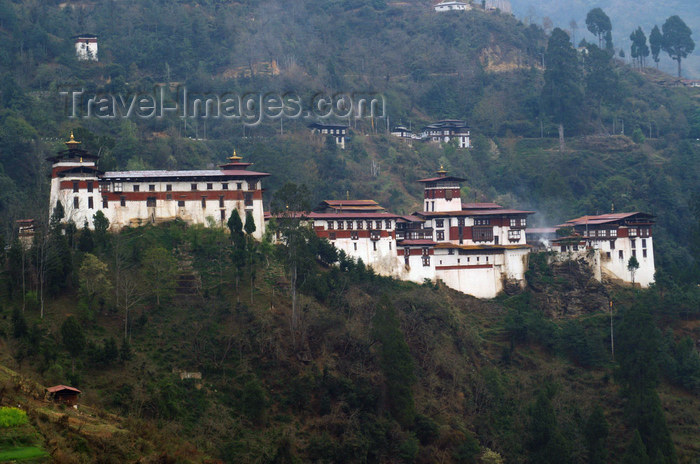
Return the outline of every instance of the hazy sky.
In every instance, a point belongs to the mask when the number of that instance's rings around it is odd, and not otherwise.
[[[531,18],[533,22],[541,24],[543,17],[550,17],[556,26],[569,30],[571,19],[575,20],[578,26],[575,39],[578,44],[582,37],[590,41],[594,37],[586,30],[585,19],[588,10],[599,6],[610,16],[613,27],[613,37],[616,48],[624,47],[626,56],[629,60],[630,33],[640,25],[647,36],[656,23],[660,28],[667,17],[677,15],[683,19],[693,32],[693,38],[696,43],[695,51],[683,63],[683,71],[684,77],[700,78],[700,5],[697,0],[611,0],[607,2],[584,0],[511,0],[514,15],[521,19]],[[676,64],[662,51],[660,66],[665,70],[676,75]]]

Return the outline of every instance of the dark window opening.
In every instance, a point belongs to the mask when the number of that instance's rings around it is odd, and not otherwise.
[[[251,193],[245,193],[244,196],[244,205],[247,206],[253,206],[253,194]]]
[[[178,207],[184,207],[185,205],[185,201],[181,200],[179,200],[178,203]]]
[[[155,185],[153,184],[149,184],[149,191],[153,192],[154,190],[155,192]]]
[[[195,183],[191,184],[191,190],[193,191],[197,190],[197,184],[193,184]]]
[[[102,204],[103,209],[107,209],[108,207],[108,201],[105,197],[104,199],[103,197]]]
[[[219,207],[222,208],[224,207],[224,198],[225,197],[221,196],[219,198]]]
[[[125,207],[126,205],[126,198],[125,196],[121,196],[120,199],[120,206]]]
[[[88,197],[88,207],[89,209],[93,209],[94,206],[93,201],[93,197]]]
[[[79,208],[79,199],[78,197],[74,197],[74,208],[77,209]]]
[[[207,183],[207,190],[212,190],[213,188],[213,184],[211,183]]]
[[[156,207],[156,197],[147,197],[146,203],[147,205],[147,207]]]
[[[133,191],[135,192],[139,192],[139,187],[141,186],[137,185],[133,185]]]
[[[79,182],[77,181],[73,181],[73,191],[74,193],[79,191]]]
[[[172,186],[171,184],[167,184],[166,187],[166,191],[172,191]]]
[[[222,190],[228,190],[228,183],[222,183]]]
[[[89,192],[93,192],[93,182],[87,182],[87,191]]]

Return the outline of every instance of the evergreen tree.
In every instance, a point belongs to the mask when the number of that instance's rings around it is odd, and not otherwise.
[[[372,336],[380,343],[379,354],[379,362],[385,378],[386,394],[386,401],[393,417],[403,426],[408,426],[414,422],[415,410],[412,391],[412,387],[416,380],[414,372],[414,362],[407,344],[401,331],[396,311],[389,299],[385,294],[381,299],[372,321]]]
[[[13,310],[12,317],[12,334],[14,338],[22,338],[28,334],[28,326],[26,320],[19,307],[17,307]]]
[[[659,56],[661,49],[663,41],[663,37],[657,25],[655,25],[652,30],[649,37],[649,43],[651,50],[651,54],[654,61],[658,69],[659,60]]]
[[[57,203],[53,210],[50,220],[50,226],[52,230],[56,230],[60,225],[61,220],[65,217],[65,210],[61,202],[57,200]]]
[[[635,256],[631,256],[628,261],[627,268],[628,270],[631,274],[632,280],[632,284],[634,284],[636,271],[639,269],[640,265],[636,257]]]
[[[640,26],[634,31],[630,34],[631,46],[631,57],[637,60],[637,63],[640,70],[644,67],[644,61],[647,56],[649,56],[649,48],[647,44],[646,36]]]
[[[595,45],[589,45],[587,48],[588,52],[584,59],[584,65],[586,73],[585,78],[586,97],[594,102],[598,109],[599,119],[603,102],[613,103],[619,98],[619,79],[612,66],[612,57],[610,53],[601,49]]]
[[[86,253],[90,253],[94,250],[94,245],[93,234],[89,226],[87,221],[85,221],[83,228],[80,233],[78,244],[78,249]]]
[[[588,12],[586,19],[586,26],[589,31],[599,39],[599,48],[603,48],[603,39],[611,32],[612,26],[609,18],[601,8],[594,8]]]
[[[98,243],[103,247],[106,243],[107,233],[110,224],[108,220],[102,211],[97,211],[93,216],[95,231],[95,238]]]
[[[622,459],[622,464],[650,464],[649,458],[647,454],[646,448],[643,443],[639,431],[635,430],[632,438]]]
[[[549,40],[545,57],[546,67],[544,75],[544,84],[541,97],[544,110],[558,125],[559,131],[560,151],[564,149],[564,127],[575,122],[581,104],[582,94],[580,86],[580,75],[579,62],[576,51],[572,48],[567,34],[559,28],[555,28]]]
[[[86,339],[81,326],[75,317],[70,316],[62,323],[61,330],[62,341],[64,346],[71,356],[72,367],[72,371],[74,374],[75,362],[75,358],[81,354],[85,348],[86,344]]]
[[[591,414],[586,422],[584,430],[584,436],[586,440],[588,455],[588,464],[606,464],[606,441],[609,431],[609,427],[602,408],[600,405],[596,405]]]
[[[689,55],[694,50],[695,44],[691,37],[692,32],[685,23],[679,16],[675,15],[668,18],[662,26],[662,49],[674,60],[678,62],[678,77],[681,78],[681,61]]]
[[[244,230],[247,235],[251,235],[256,231],[256,227],[252,211],[248,210],[246,213],[245,223]]]

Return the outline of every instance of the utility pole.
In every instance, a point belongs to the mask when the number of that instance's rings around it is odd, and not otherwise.
[[[613,363],[615,359],[614,356],[614,340],[613,319],[613,301],[611,300],[609,301],[610,315],[610,328],[611,350],[612,357]]]

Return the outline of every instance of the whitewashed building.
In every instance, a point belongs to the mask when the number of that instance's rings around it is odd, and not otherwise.
[[[466,11],[471,10],[472,6],[468,3],[459,1],[450,1],[446,0],[434,5],[434,9],[436,12],[457,11]]]
[[[438,121],[423,128],[420,138],[427,141],[447,143],[456,139],[458,148],[470,148],[470,131],[465,121],[459,120],[447,119]]]
[[[76,58],[81,61],[98,61],[98,45],[97,36],[93,34],[83,34],[72,37],[75,41]]]
[[[336,124],[317,123],[313,123],[308,126],[314,134],[315,133],[332,137],[336,145],[343,149],[345,149],[348,127],[344,125]]]
[[[64,209],[63,222],[73,221],[80,228],[87,222],[89,228],[94,228],[94,214],[100,210],[110,222],[110,230],[118,230],[124,227],[163,222],[178,218],[192,224],[214,224],[225,226],[233,211],[237,210],[243,222],[248,211],[252,213],[256,225],[255,238],[261,238],[265,228],[262,195],[262,179],[270,174],[247,170],[252,163],[246,163],[234,153],[227,163],[214,170],[167,171],[163,170],[101,172],[96,165],[98,157],[80,148],[80,143],[72,136],[66,144],[69,148],[48,159],[52,164],[50,200],[51,210],[60,202]]]
[[[592,252],[594,263],[601,269],[594,269],[597,275],[603,275],[629,283],[633,282],[647,288],[654,280],[655,268],[653,246],[652,227],[655,221],[653,215],[641,212],[630,212],[578,217],[562,224],[558,228],[570,228],[571,234],[552,241],[552,249],[560,253],[573,253],[584,254]],[[631,257],[636,258],[639,268],[632,270],[629,266]]]
[[[493,298],[509,285],[523,286],[530,246],[526,244],[525,230],[528,216],[534,212],[506,209],[494,203],[461,203],[460,191],[461,178],[450,176],[441,167],[436,177],[419,180],[424,186],[425,210],[406,216],[399,216],[387,212],[373,200],[326,200],[310,213],[298,213],[310,222],[318,236],[327,239],[338,249],[370,266],[379,274],[420,283],[441,280],[448,286],[464,293],[483,298]]]

